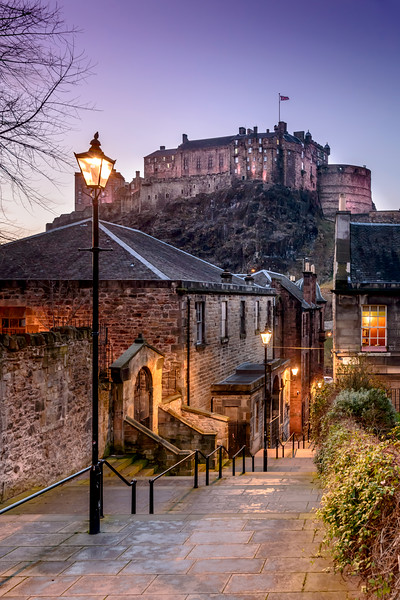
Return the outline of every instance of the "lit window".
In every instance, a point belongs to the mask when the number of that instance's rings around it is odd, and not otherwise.
[[[259,148],[259,153],[262,153],[263,150],[261,146]]]
[[[237,164],[239,161],[238,157],[235,157],[235,163]]]
[[[204,321],[205,309],[205,302],[195,302],[196,318],[196,344],[203,344],[205,340],[205,325]]]
[[[247,169],[249,171],[250,171],[250,167],[248,164]]]
[[[262,144],[262,140],[263,139],[259,138],[259,144]]]
[[[221,304],[221,338],[224,338],[223,339],[228,337],[228,302],[226,301],[222,301]]]
[[[361,325],[362,333],[362,350],[365,351],[381,350],[386,349],[387,340],[386,339],[386,325],[387,321],[386,314],[386,305],[362,305],[362,321]]]
[[[234,148],[236,149],[234,151],[235,155],[238,154],[238,148]]]
[[[248,153],[252,153],[252,149],[250,146],[248,149]]]

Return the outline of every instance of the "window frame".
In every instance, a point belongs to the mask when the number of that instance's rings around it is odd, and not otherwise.
[[[228,301],[226,300],[222,300],[221,303],[221,340],[222,342],[227,341],[227,340],[229,336],[228,331]]]
[[[196,301],[195,304],[196,326],[196,345],[205,345],[205,301]]]
[[[361,330],[360,334],[361,350],[363,352],[383,352],[387,351],[387,305],[367,304],[361,304]],[[383,339],[384,343],[370,343],[374,340],[378,341]],[[370,334],[376,330],[376,335],[372,335]],[[383,324],[379,321],[383,318]],[[382,331],[384,332],[384,336],[382,336]],[[364,340],[368,340],[365,344]],[[376,324],[374,321],[376,318]]]

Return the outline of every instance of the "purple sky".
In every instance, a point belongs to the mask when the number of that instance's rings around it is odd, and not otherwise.
[[[398,156],[400,89],[400,38],[398,30],[400,11],[398,0],[255,0],[251,2],[239,0],[125,0],[86,2],[82,0],[59,0],[66,22],[82,29],[76,43],[96,65],[93,76],[77,90],[82,102],[95,103],[100,112],[85,112],[66,142],[76,153],[87,150],[94,131],[99,131],[103,152],[117,160],[116,167],[129,181],[139,169],[143,175],[143,157],[160,146],[177,147],[184,132],[192,139],[229,135],[237,132],[239,126],[272,129],[278,120],[278,93],[289,96],[291,101],[281,104],[281,119],[287,122],[289,131],[309,130],[317,142],[331,145],[331,162],[365,165],[372,170],[373,199],[378,209],[399,209],[398,180]],[[55,215],[73,210],[73,172],[62,176],[64,187],[45,190],[56,203]],[[34,208],[30,214],[19,207],[17,217],[29,232],[41,231],[53,215]]]

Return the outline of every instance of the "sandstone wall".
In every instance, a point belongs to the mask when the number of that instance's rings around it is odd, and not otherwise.
[[[0,475],[0,499],[4,500],[34,486],[42,488],[89,465],[91,460],[91,341],[87,329],[64,328],[59,331],[19,336],[0,335],[0,428],[1,450]],[[105,442],[103,433],[101,446],[103,450]],[[104,405],[100,412],[103,421]]]

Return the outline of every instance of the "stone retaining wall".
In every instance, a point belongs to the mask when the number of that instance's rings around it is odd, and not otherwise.
[[[0,335],[0,432],[1,450],[0,473],[0,500],[4,500],[33,487],[42,488],[89,465],[91,458],[91,341],[89,329],[67,327],[49,332],[14,336]],[[101,445],[100,450],[104,450],[105,438],[103,434]],[[101,406],[100,413],[108,410],[108,406]]]

